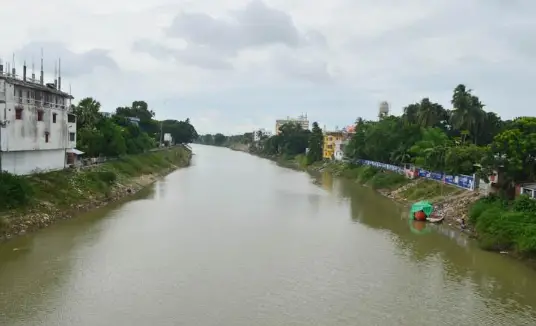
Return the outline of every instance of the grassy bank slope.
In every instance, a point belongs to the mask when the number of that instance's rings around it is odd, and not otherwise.
[[[528,196],[523,195],[512,201],[507,201],[497,197],[489,197],[483,198],[476,202],[472,206],[469,212],[469,222],[476,230],[481,247],[485,249],[499,251],[509,251],[517,255],[527,258],[536,258],[536,201],[529,198]]]
[[[45,226],[54,219],[70,217],[77,211],[90,209],[135,192],[152,182],[159,176],[189,164],[192,153],[184,147],[179,146],[168,149],[131,156],[127,156],[100,165],[79,170],[74,169],[44,173],[40,173],[29,176],[16,176],[5,173],[0,174],[0,238],[31,229]]]

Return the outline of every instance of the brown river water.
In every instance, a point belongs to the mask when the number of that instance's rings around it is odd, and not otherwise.
[[[193,145],[195,155],[191,167],[176,171],[127,202],[114,204],[72,220],[61,222],[44,230],[0,244],[0,326],[60,325],[95,326],[169,326],[255,326],[454,325],[536,325],[536,272],[523,264],[500,254],[484,252],[458,232],[443,226],[426,228],[408,223],[407,212],[371,190],[326,174],[316,176],[280,167],[270,161],[221,148]]]

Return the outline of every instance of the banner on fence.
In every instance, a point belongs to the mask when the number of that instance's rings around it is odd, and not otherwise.
[[[356,161],[360,164],[367,165],[378,168],[395,172],[402,174],[404,174],[404,169],[401,167],[389,164],[382,163],[373,161],[359,159],[359,160]]]
[[[474,177],[472,176],[460,175],[454,176],[456,175],[445,175],[444,178],[445,183],[448,184],[452,185],[468,190],[474,190]]]
[[[426,178],[438,181],[442,181],[443,179],[443,173],[440,173],[426,170],[422,169],[419,169],[419,177],[421,177]]]
[[[474,190],[474,176],[458,175],[452,175],[420,169],[419,172],[419,177],[421,177],[441,182],[461,188],[468,190]]]
[[[432,180],[455,186],[464,189],[473,191],[475,187],[474,181],[474,176],[460,175],[450,175],[438,172],[430,171],[423,169],[418,169],[418,176],[422,178],[426,178]],[[402,174],[406,174],[403,168],[398,166],[373,161],[358,159],[357,163],[387,170]]]

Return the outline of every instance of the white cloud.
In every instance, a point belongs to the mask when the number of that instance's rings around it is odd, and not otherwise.
[[[9,1],[2,6],[4,26],[9,26],[9,37],[0,38],[0,54],[5,61],[15,51],[19,70],[23,60],[39,62],[40,48],[44,48],[47,75],[52,78],[55,58],[61,56],[64,85],[71,84],[75,98],[92,96],[100,100],[107,111],[136,100],[146,100],[159,117],[182,119],[189,116],[200,132],[242,132],[254,127],[272,128],[274,118],[307,112],[312,120],[322,121],[329,128],[350,123],[358,116],[374,118],[379,101],[389,100],[394,112],[400,112],[403,106],[426,96],[448,107],[452,89],[459,83],[465,83],[477,93],[489,108],[508,118],[531,114],[533,82],[536,76],[536,42],[533,37],[536,27],[536,3],[526,1],[474,0],[426,0],[336,0],[323,2],[270,0],[199,0],[179,3],[173,0],[92,1],[72,0],[50,0],[45,7],[36,0]],[[20,13],[25,13],[26,19],[20,19]]]

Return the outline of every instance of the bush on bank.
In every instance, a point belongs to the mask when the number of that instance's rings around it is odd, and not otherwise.
[[[508,250],[524,256],[536,256],[536,202],[527,196],[523,195],[512,201],[507,201],[498,197],[492,196],[481,199],[473,204],[469,212],[469,222],[475,227],[481,247],[490,250]]]
[[[19,176],[13,175],[9,173],[5,172],[0,172],[0,211],[7,210],[22,206],[28,204],[33,194],[33,189],[30,183],[26,178]]]
[[[397,188],[407,183],[408,181],[406,177],[397,173],[382,170],[371,166],[342,163],[332,163],[327,166],[327,170],[335,175],[354,180],[362,184],[367,185],[375,189],[390,189]]]
[[[103,198],[109,195],[114,185],[142,175],[160,173],[176,166],[184,166],[188,164],[191,152],[182,146],[166,150],[158,151],[123,157],[94,167],[77,170],[73,169],[43,173],[39,173],[27,176],[16,176],[6,172],[0,173],[0,211],[29,208],[38,204],[45,205],[50,205],[60,208],[86,200],[90,197],[97,198]]]

